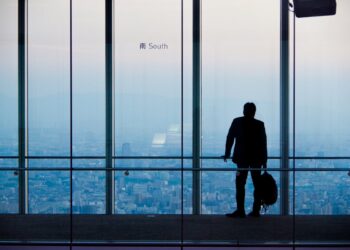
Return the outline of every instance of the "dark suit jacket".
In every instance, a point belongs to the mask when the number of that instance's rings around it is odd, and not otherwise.
[[[229,158],[234,141],[235,145],[232,159],[234,163],[241,164],[266,164],[267,160],[267,147],[265,127],[263,122],[253,118],[241,117],[234,119],[232,123],[227,136],[225,153],[225,157]]]

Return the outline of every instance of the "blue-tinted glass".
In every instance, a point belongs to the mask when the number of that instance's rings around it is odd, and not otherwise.
[[[17,213],[18,211],[18,173],[14,171],[0,171],[0,214],[5,213]]]
[[[295,213],[299,215],[346,215],[350,214],[350,201],[349,197],[350,183],[350,178],[347,171],[304,171],[300,172],[296,172],[295,179]]]
[[[187,214],[192,214],[193,208],[192,198],[193,190],[193,172],[191,171],[183,171],[183,201],[184,213]],[[186,170],[187,169],[193,168],[192,160],[184,160],[183,162],[183,166]]]
[[[106,199],[106,192],[105,194],[106,186],[106,175],[105,171],[73,171],[73,212],[77,214],[101,214],[105,213]]]
[[[2,0],[0,3],[0,90],[0,139],[0,156],[14,156],[18,154],[18,96],[17,98],[18,90],[18,30],[18,6],[17,1],[7,0]]]
[[[98,0],[75,0],[72,7],[73,9],[73,73],[73,154],[81,156],[100,156],[105,154],[105,2]]]
[[[150,1],[122,0],[116,2],[115,11],[115,84],[115,134],[116,146],[115,151],[116,155],[179,155],[181,147],[181,44],[181,2],[174,0],[165,1],[159,0]],[[124,148],[129,148],[128,152]]]
[[[18,153],[18,98],[18,50],[18,24],[17,20],[18,16],[18,3],[10,0],[5,0],[0,2],[0,90],[0,150],[0,156],[16,156]],[[0,213],[18,213],[18,180],[17,173],[13,171],[0,171]],[[0,159],[0,167],[8,167],[13,168],[18,167],[16,159]]]
[[[28,171],[28,178],[29,200],[29,213],[36,214],[60,214],[69,213],[70,209],[70,184],[69,171],[35,171],[31,170],[33,171]]]
[[[69,0],[48,1],[36,0],[32,0],[28,2],[28,90],[28,128],[29,132],[28,137],[29,148],[28,149],[29,155],[69,155],[69,131],[70,117],[69,113],[70,97],[70,68],[69,45],[70,37]]]
[[[183,212],[186,214],[191,214],[192,210],[192,171],[184,171],[182,176],[180,171],[153,170],[151,171],[132,171],[133,168],[159,168],[176,168],[181,169],[181,160],[175,159],[119,159],[115,161],[115,168],[129,168],[129,170],[117,171],[115,173],[116,177],[115,181],[116,199],[117,201],[119,194],[126,199],[127,195],[130,202],[136,200],[138,195],[133,192],[133,184],[139,181],[145,184],[147,191],[154,199],[154,204],[157,204],[162,197],[167,197],[171,189],[180,189],[179,192],[181,192],[181,178],[183,178]],[[186,170],[192,168],[192,160],[183,160],[183,166]],[[158,214],[170,213],[174,212],[168,208],[160,207],[157,211]],[[137,213],[130,210],[125,210],[125,213]],[[160,173],[165,173],[166,180],[163,179],[163,175]],[[151,176],[154,180],[146,180]],[[149,177],[143,179],[144,174]],[[176,185],[169,182],[175,181]],[[116,206],[121,203],[116,202]],[[129,190],[126,190],[127,186]],[[133,176],[138,176],[134,178]]]
[[[201,174],[202,182],[201,197],[202,195],[202,214],[222,214],[229,213],[235,210],[237,205],[236,202],[236,190],[235,181],[236,171],[207,171],[203,170]],[[252,210],[253,200],[253,191],[254,189],[250,173],[249,172],[247,179],[245,187],[245,210],[249,212]],[[261,213],[272,214],[279,214],[280,210],[279,203],[279,197],[275,204],[269,207],[266,211],[262,210]],[[276,181],[279,191],[280,189],[280,171],[270,171],[269,173],[273,176]]]
[[[217,214],[228,213],[233,210],[235,206],[235,202],[234,197],[235,197],[234,176],[234,172],[207,172],[203,171],[201,174],[202,182],[202,214]]]
[[[349,168],[350,164],[350,160],[334,159],[307,159],[305,160],[297,160],[295,166],[297,168],[314,168],[318,169],[322,171],[322,169],[327,168],[335,169],[340,168]]]
[[[103,159],[74,159],[73,162],[73,168],[104,168],[106,167],[105,160]]]
[[[28,162],[29,169],[30,168],[67,168],[69,171],[70,164],[70,160],[68,159],[30,159]]]
[[[206,156],[210,155],[217,156],[223,155],[226,137],[233,118],[243,115],[243,105],[247,102],[254,102],[257,107],[256,118],[265,122],[269,155],[279,156],[280,146],[280,88],[279,75],[280,37],[279,28],[280,8],[279,1],[271,0],[267,1],[253,0],[226,0],[218,2],[210,0],[202,0],[202,7],[202,127],[202,154]]]
[[[116,160],[115,161],[115,167],[118,168],[181,168],[181,161],[178,159],[118,159]]]
[[[118,214],[181,214],[181,173],[178,171],[130,171],[124,172],[115,172],[115,183],[116,181],[115,194],[116,199],[115,206],[115,212]],[[189,210],[183,212],[188,214]]]
[[[70,206],[70,175],[69,171],[70,165],[70,161],[65,159],[34,159],[29,161],[29,165],[30,171],[27,171],[28,175],[28,191],[29,213],[49,214],[62,213],[68,213]],[[63,168],[67,169],[66,171],[48,170],[43,171],[37,170],[31,170],[36,168]]]
[[[350,204],[348,199],[349,195],[350,178],[348,171],[295,171],[295,184],[293,189],[293,181],[290,188],[291,194],[291,205],[293,201],[293,195],[295,195],[295,215],[296,213],[294,228],[296,241],[301,242],[335,243],[348,242],[349,240],[347,227],[349,223],[348,219],[350,211],[349,208]]]
[[[233,163],[231,159],[227,159],[227,162],[224,162],[223,159],[204,159],[203,161],[202,159],[201,166],[203,168],[226,168],[229,170],[233,168],[237,168],[237,164]],[[280,160],[276,159],[269,159],[267,163],[267,168],[280,168]]]
[[[4,167],[13,168],[17,168],[18,166],[18,160],[16,159],[0,159],[0,168],[6,168]]]
[[[350,43],[349,45],[350,34],[347,30],[350,24],[350,18],[348,14],[350,10],[350,2],[347,0],[339,0],[337,3],[337,13],[333,16],[300,19],[296,19],[296,118],[296,156],[350,156],[350,118],[348,110],[350,102],[349,96],[350,66]]]

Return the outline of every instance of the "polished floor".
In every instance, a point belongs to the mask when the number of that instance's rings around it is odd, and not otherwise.
[[[69,215],[0,215],[0,241],[33,241],[64,242],[70,240],[72,230],[73,241],[80,242],[160,242],[168,241],[209,242],[223,242],[243,244],[265,244],[299,242],[304,243],[325,243],[350,244],[350,216],[295,216],[263,216],[259,218],[250,218],[238,219],[228,218],[222,215],[203,215],[199,216],[187,215],[183,216],[171,215],[158,215],[154,216],[146,215],[74,215],[72,222]]]

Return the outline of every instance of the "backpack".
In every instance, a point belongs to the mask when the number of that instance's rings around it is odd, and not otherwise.
[[[276,182],[273,177],[274,176],[270,175],[267,171],[263,171],[265,172],[261,175],[259,184],[260,188],[259,189],[259,193],[262,205],[265,210],[266,211],[268,207],[276,203],[278,195],[278,191]]]

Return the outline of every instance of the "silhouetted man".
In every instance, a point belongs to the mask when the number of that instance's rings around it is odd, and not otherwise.
[[[232,161],[237,164],[236,181],[236,194],[237,210],[232,213],[225,215],[229,217],[240,217],[242,218],[246,216],[244,207],[245,193],[245,186],[249,168],[255,168],[258,170],[250,170],[254,187],[254,202],[252,211],[249,216],[260,217],[260,201],[257,189],[259,180],[261,173],[260,169],[262,165],[266,168],[267,156],[267,147],[264,123],[254,118],[256,110],[256,107],[254,103],[246,103],[244,106],[243,117],[239,117],[234,119],[231,125],[227,136],[224,160],[225,162],[230,156],[233,143],[235,142]]]

